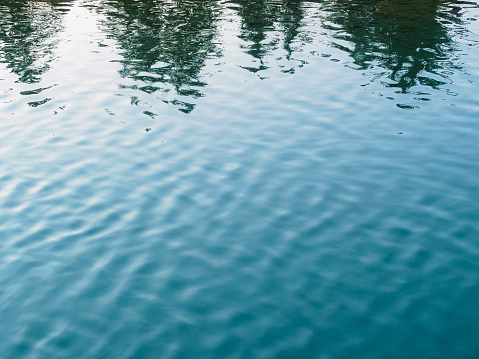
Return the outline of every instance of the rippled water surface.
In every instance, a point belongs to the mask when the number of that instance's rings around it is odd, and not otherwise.
[[[238,0],[222,1],[124,0],[26,1],[0,0],[0,358],[157,358],[332,359],[437,358],[476,359],[479,355],[479,11],[475,2],[428,0],[329,0],[310,2],[291,0]]]

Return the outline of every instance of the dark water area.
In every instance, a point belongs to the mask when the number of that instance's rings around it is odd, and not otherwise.
[[[471,359],[479,357],[479,78],[479,8],[476,2],[427,0],[330,0],[309,2],[292,0],[197,1],[123,0],[30,1],[0,0],[0,358],[209,358],[303,358],[326,359],[440,358]]]

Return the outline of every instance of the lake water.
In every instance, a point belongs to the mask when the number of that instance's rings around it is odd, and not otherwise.
[[[216,1],[130,0],[26,1],[0,0],[0,354],[1,358],[206,359],[330,359],[439,358],[472,359],[479,358],[479,8],[476,3],[421,0],[329,0],[310,2],[291,0],[244,0]]]

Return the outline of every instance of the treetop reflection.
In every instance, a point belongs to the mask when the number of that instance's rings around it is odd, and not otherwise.
[[[435,89],[445,84],[447,80],[440,70],[456,67],[450,61],[454,48],[451,31],[446,25],[452,23],[461,24],[462,20],[446,9],[440,9],[446,3],[436,0],[421,0],[412,2],[405,0],[393,1],[389,0],[377,1],[364,0],[355,2],[347,1],[337,1],[330,4],[327,8],[328,14],[323,21],[332,23],[339,27],[334,29],[333,39],[339,40],[345,40],[353,44],[352,48],[341,48],[348,52],[360,69],[378,67],[388,70],[386,80],[381,80],[385,86],[398,88],[404,93],[417,84],[424,85]],[[339,46],[333,41],[333,46]]]
[[[52,57],[52,52],[56,45],[55,35],[62,30],[62,10],[67,9],[61,6],[67,2],[58,1],[0,1],[0,16],[2,20],[0,24],[0,62],[4,63],[11,72],[19,76],[18,82],[33,83],[40,82],[42,74],[48,71]]]
[[[198,98],[203,95],[199,89],[206,85],[200,78],[200,73],[207,59],[213,57],[219,57],[221,53],[219,48],[214,42],[217,32],[217,19],[219,8],[217,1],[144,1],[123,0],[106,2],[103,10],[107,16],[103,24],[105,29],[116,39],[122,51],[123,62],[122,76],[136,80],[140,84],[132,86],[148,93],[160,93],[163,101],[179,105],[181,111],[188,113],[195,107],[194,103],[184,100],[179,100],[175,97],[171,100],[166,99],[167,94],[173,89],[176,94],[184,98]]]
[[[207,60],[224,56],[222,38],[224,21],[237,23],[238,47],[251,57],[251,63],[241,67],[254,73],[270,69],[280,60],[292,63],[291,70],[279,70],[292,73],[308,62],[294,62],[294,56],[327,38],[331,46],[348,54],[355,68],[372,76],[376,82],[405,94],[418,85],[437,90],[449,82],[447,73],[461,71],[460,66],[454,59],[456,47],[455,37],[458,32],[465,31],[466,21],[460,17],[461,7],[470,3],[452,5],[441,0],[331,0],[306,2],[297,0],[234,0],[228,1],[206,0],[93,0],[83,3],[102,15],[100,22],[101,29],[117,42],[121,58],[121,75],[130,81],[126,86],[152,95],[163,102],[178,106],[179,110],[188,113],[193,110],[207,83],[203,74]],[[42,76],[49,68],[56,42],[54,35],[63,29],[61,11],[63,2],[57,0],[49,2],[1,1],[0,14],[3,19],[0,25],[0,59],[11,72],[19,76],[19,82],[32,83],[39,82]],[[374,74],[374,69],[380,69],[381,75]]]

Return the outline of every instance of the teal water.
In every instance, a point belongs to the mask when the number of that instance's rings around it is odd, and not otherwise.
[[[326,359],[441,358],[470,359],[479,358],[479,20],[477,3],[422,0],[329,0],[310,2],[291,0],[242,0],[221,1],[125,0],[25,1],[0,0],[0,358],[163,358]]]

